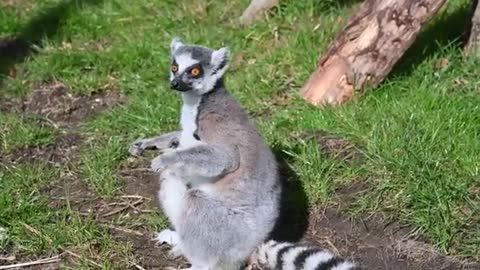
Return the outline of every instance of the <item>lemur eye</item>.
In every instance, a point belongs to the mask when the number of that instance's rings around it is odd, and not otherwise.
[[[200,70],[198,68],[194,68],[190,71],[191,75],[192,75],[196,77],[197,76],[200,74]]]
[[[171,67],[171,71],[174,73],[176,73],[178,70],[178,66],[173,64]]]

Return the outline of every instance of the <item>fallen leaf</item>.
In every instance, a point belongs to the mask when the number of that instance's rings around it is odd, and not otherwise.
[[[242,53],[240,53],[236,55],[233,62],[232,67],[233,68],[235,69],[236,68],[240,67],[244,61],[244,54]]]
[[[247,62],[249,65],[252,65],[256,63],[256,59],[254,58],[249,59]]]
[[[455,79],[454,83],[458,86],[464,86],[468,84],[469,82],[465,79],[460,77],[460,78]]]
[[[64,41],[62,41],[62,45],[61,47],[62,49],[66,49],[68,50],[72,48],[72,44],[68,42]]]
[[[96,49],[99,51],[103,51],[104,49],[103,45],[100,43],[96,43]]]
[[[12,68],[11,66],[8,70],[8,77],[12,78],[16,78],[17,76],[17,72],[16,68],[12,66]]]
[[[434,69],[439,70],[445,70],[449,65],[449,60],[446,58],[442,58],[437,60],[434,62]]]

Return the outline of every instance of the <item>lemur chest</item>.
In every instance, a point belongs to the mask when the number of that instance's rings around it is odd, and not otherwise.
[[[199,97],[198,100],[192,99],[194,100],[184,100],[184,103],[182,107],[180,123],[182,130],[179,142],[179,147],[182,148],[192,147],[201,143],[198,137],[195,133],[197,130],[197,120],[198,110],[200,103]]]

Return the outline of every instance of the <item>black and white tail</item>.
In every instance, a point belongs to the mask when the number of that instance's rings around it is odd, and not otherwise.
[[[355,264],[332,254],[332,253],[314,246],[306,245],[297,243],[281,242],[270,240],[259,247],[254,255],[255,263],[270,269],[287,270],[315,270],[319,269],[326,270],[360,270],[361,268]]]

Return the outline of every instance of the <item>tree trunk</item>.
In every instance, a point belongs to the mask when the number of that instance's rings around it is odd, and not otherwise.
[[[302,97],[314,105],[331,104],[342,104],[353,96],[355,91],[363,89],[367,86],[376,86],[385,78],[397,61],[411,45],[423,27],[437,12],[447,0],[367,0],[359,6],[357,13],[349,19],[347,24],[330,45],[326,53],[319,61],[318,67],[301,90]]]
[[[248,25],[257,20],[262,16],[264,12],[269,10],[275,6],[279,4],[279,0],[252,0],[247,8],[243,13],[239,20],[241,25]]]
[[[471,24],[470,36],[466,46],[465,49],[467,54],[472,56],[479,57],[480,57],[480,4],[478,0],[474,2],[474,11]]]

